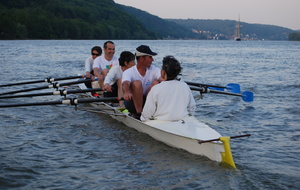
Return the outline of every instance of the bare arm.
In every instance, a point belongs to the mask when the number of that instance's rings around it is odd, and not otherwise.
[[[132,99],[132,94],[130,88],[130,81],[124,81],[122,84],[122,88],[124,96],[124,99],[127,101]]]
[[[103,88],[104,90],[104,86],[103,82],[104,84],[103,78],[103,74],[102,76],[98,67],[95,67],[94,69],[93,67],[94,75],[98,78],[98,82],[100,86],[100,88]]]

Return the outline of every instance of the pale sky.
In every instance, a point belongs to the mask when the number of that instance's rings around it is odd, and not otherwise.
[[[237,20],[240,14],[240,22],[274,25],[296,30],[300,30],[300,0],[114,0],[116,3],[137,8],[164,19],[166,18],[185,19],[191,18],[192,19],[206,19]]]

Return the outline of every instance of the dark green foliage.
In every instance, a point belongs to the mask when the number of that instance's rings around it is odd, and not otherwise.
[[[290,39],[288,40],[295,41],[300,41],[300,33],[292,32],[294,33],[290,33],[288,37]]]
[[[7,1],[0,0],[0,39],[153,39],[158,37],[153,33],[148,30],[135,18],[116,7],[116,4],[111,0],[66,0],[62,1],[58,0],[11,0]]]
[[[233,39],[236,21],[228,20],[172,19],[162,19],[158,17],[141,10],[130,7],[117,4],[112,0],[0,0],[0,39],[215,39],[224,40]],[[256,24],[250,24],[241,22],[241,35],[242,39],[265,40],[288,40],[288,34],[292,35],[289,39],[293,40],[297,39],[296,35],[292,33],[296,31],[285,28],[276,26]]]

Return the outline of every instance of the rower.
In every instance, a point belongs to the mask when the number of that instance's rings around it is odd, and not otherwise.
[[[135,65],[135,55],[132,53],[128,51],[124,51],[120,54],[119,61],[119,65],[114,65],[110,70],[105,78],[104,83],[104,90],[106,91],[104,94],[105,97],[114,97],[118,96],[119,98],[123,97],[122,84],[122,75],[124,71],[130,68]],[[119,104],[120,103],[119,109],[124,110],[124,102],[120,100]]]
[[[125,101],[124,102],[126,108],[131,114],[135,118],[139,119],[140,117],[147,93],[148,93],[152,86],[158,83],[162,80],[160,73],[160,69],[152,65],[153,60],[153,56],[158,54],[154,52],[148,47],[150,46],[142,45],[138,47],[137,46],[135,55],[136,55],[137,64],[124,72],[122,76],[122,87]]]
[[[163,58],[163,63],[161,71],[161,75],[164,80],[159,84],[153,86],[147,97],[147,98],[141,117],[142,121],[153,119],[172,121],[175,120],[181,120],[190,115],[193,115],[196,107],[195,101],[189,86],[184,82],[180,81],[177,77],[180,73],[182,69],[179,61],[172,56],[167,56]]]
[[[93,88],[99,88],[99,87],[103,89],[104,87],[104,80],[111,67],[114,65],[119,65],[118,57],[114,56],[115,52],[115,46],[114,42],[110,41],[106,41],[104,44],[103,48],[104,50],[104,55],[102,55],[98,57],[94,60],[93,68],[94,74],[98,79],[98,84],[93,83]]]
[[[102,48],[98,46],[94,46],[91,50],[91,56],[88,57],[85,61],[85,71],[86,79],[91,79],[93,75],[93,65],[94,61],[97,57],[101,56],[102,52]],[[92,88],[91,82],[86,82],[85,84],[87,88]]]

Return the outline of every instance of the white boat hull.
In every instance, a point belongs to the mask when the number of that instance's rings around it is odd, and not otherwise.
[[[193,154],[204,156],[208,157],[210,159],[218,162],[222,161],[221,153],[224,152],[224,147],[222,142],[211,142],[207,143],[199,144],[199,140],[206,140],[220,138],[221,136],[220,134],[205,124],[199,121],[193,116],[188,117],[183,120],[177,121],[161,121],[153,120],[142,122],[138,120],[120,112],[113,107],[105,103],[92,103],[91,105],[94,107],[99,108],[99,110],[103,110],[107,113],[113,118],[123,123],[127,126],[135,129],[140,132],[147,134],[153,138],[166,144],[172,147],[185,150]],[[195,135],[188,136],[186,128],[194,127],[193,132],[199,131],[198,132],[193,134]],[[206,136],[206,138],[193,138],[197,135]],[[202,128],[202,133],[199,134],[199,132]],[[193,125],[192,127],[191,122]]]
[[[185,150],[193,154],[198,155],[205,156],[212,160],[219,162],[224,162],[224,154],[225,150],[224,143],[220,141],[215,141],[199,144],[199,141],[214,139],[218,139],[222,136],[219,133],[204,123],[199,121],[193,116],[188,116],[182,120],[176,121],[165,121],[151,120],[143,122],[117,110],[116,108],[111,106],[106,103],[103,102],[99,103],[91,103],[92,106],[99,109],[100,111],[109,114],[113,118],[123,123],[127,126],[135,129],[140,132],[147,134],[153,138],[166,144],[172,147]],[[232,157],[230,149],[230,156]],[[233,165],[234,163],[232,159]]]

